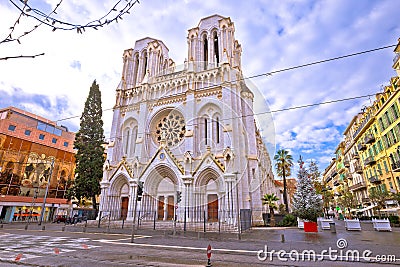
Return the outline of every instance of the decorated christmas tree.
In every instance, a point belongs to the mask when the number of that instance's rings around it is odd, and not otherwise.
[[[317,194],[311,177],[305,168],[301,157],[300,156],[299,164],[300,166],[298,174],[298,180],[297,189],[293,197],[293,211],[294,215],[304,220],[316,222],[322,211],[322,201],[319,195]]]

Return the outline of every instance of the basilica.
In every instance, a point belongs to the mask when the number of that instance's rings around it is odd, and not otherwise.
[[[237,225],[238,211],[251,210],[253,224],[262,223],[262,213],[266,210],[261,201],[263,194],[280,192],[274,185],[270,156],[256,123],[253,108],[254,94],[247,85],[242,73],[241,57],[242,47],[236,38],[234,24],[229,17],[213,15],[200,20],[198,26],[188,30],[187,41],[187,59],[179,66],[168,56],[169,48],[160,40],[147,37],[136,41],[135,46],[124,51],[121,81],[117,87],[110,141],[101,184],[100,211],[110,216],[112,220],[132,219],[136,211],[141,213],[141,219],[172,220],[221,222]],[[138,190],[143,191],[143,195],[137,198]]]

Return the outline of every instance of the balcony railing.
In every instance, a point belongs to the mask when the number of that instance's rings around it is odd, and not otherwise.
[[[359,154],[356,152],[353,156],[354,159],[359,159]]]
[[[366,184],[364,182],[361,182],[357,183],[349,187],[349,189],[354,191],[359,190],[365,188],[366,188]]]
[[[362,174],[363,172],[363,168],[362,170],[361,166],[357,165],[355,167],[355,172],[359,174]]]
[[[395,163],[390,166],[392,166],[392,170],[395,172],[400,172],[400,161],[399,161],[395,162]]]
[[[360,143],[357,145],[357,149],[360,151],[366,150],[366,145],[362,143]]]
[[[332,176],[328,176],[325,181],[325,183],[327,183],[331,181],[332,180]]]
[[[334,186],[339,186],[340,184],[338,180],[335,180],[333,183]]]
[[[379,176],[371,176],[369,179],[370,182],[373,183],[380,183],[381,182],[379,178],[377,177]]]
[[[346,159],[343,163],[345,167],[348,167],[346,168],[350,167],[350,162],[347,160]]]
[[[376,161],[373,156],[371,156],[367,157],[364,161],[364,165],[372,165],[376,163]]]
[[[347,179],[349,180],[353,180],[353,178],[352,174],[348,173],[346,176]]]
[[[368,134],[365,136],[364,143],[366,144],[373,143],[375,140],[375,138],[373,134]]]
[[[363,197],[362,200],[363,203],[367,203],[371,201],[370,200],[368,197]]]

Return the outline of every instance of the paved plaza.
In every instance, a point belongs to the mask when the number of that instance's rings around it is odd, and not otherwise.
[[[206,249],[209,243],[212,247],[212,266],[321,266],[325,264],[332,266],[387,266],[400,265],[400,228],[392,228],[393,232],[378,232],[373,230],[371,223],[362,222],[362,231],[345,231],[343,221],[336,221],[336,233],[326,230],[321,230],[317,233],[305,233],[296,227],[284,228],[255,228],[242,234],[239,241],[237,233],[199,232],[185,232],[179,231],[174,234],[171,230],[163,230],[139,229],[135,234],[134,243],[131,243],[131,229],[127,228],[121,229],[85,228],[84,224],[78,225],[48,224],[41,226],[32,223],[25,231],[25,224],[12,223],[3,225],[0,231],[0,266],[159,266],[205,266],[207,262]],[[357,254],[360,258],[356,259]]]

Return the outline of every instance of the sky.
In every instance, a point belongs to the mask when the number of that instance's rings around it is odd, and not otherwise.
[[[112,110],[115,99],[115,90],[121,78],[123,50],[134,47],[136,40],[148,37],[162,40],[169,49],[169,56],[180,66],[187,57],[187,30],[197,26],[201,18],[216,14],[231,18],[235,25],[235,37],[242,46],[242,70],[246,77],[258,76],[247,81],[262,95],[262,103],[257,105],[256,112],[275,111],[305,105],[377,93],[382,91],[382,86],[388,85],[391,77],[396,75],[393,69],[394,47],[343,59],[268,75],[261,74],[322,60],[396,44],[400,36],[400,25],[398,17],[400,0],[369,0],[359,1],[337,0],[251,0],[247,1],[233,0],[202,1],[198,0],[141,0],[117,23],[112,23],[98,30],[88,29],[81,35],[74,31],[53,30],[43,25],[20,39],[20,44],[13,42],[0,42],[0,58],[12,56],[46,54],[35,58],[23,58],[0,60],[0,108],[14,106],[45,117],[67,127],[72,131],[79,130],[79,119],[92,82],[96,80],[101,89],[105,137],[110,137]],[[374,101],[374,97],[358,99],[286,111],[267,113],[273,120],[273,125],[264,126],[260,117],[260,129],[264,133],[274,128],[274,137],[265,136],[271,157],[280,149],[288,149],[296,162],[301,154],[305,161],[315,160],[322,171],[328,166],[348,124],[363,106],[369,105]],[[74,24],[83,24],[100,18],[110,10],[118,0],[63,0],[54,16]],[[20,13],[9,0],[0,0],[0,41],[6,38]],[[61,0],[29,0],[30,5],[45,12],[52,10]],[[12,35],[17,36],[32,28],[37,22],[23,16]]]

